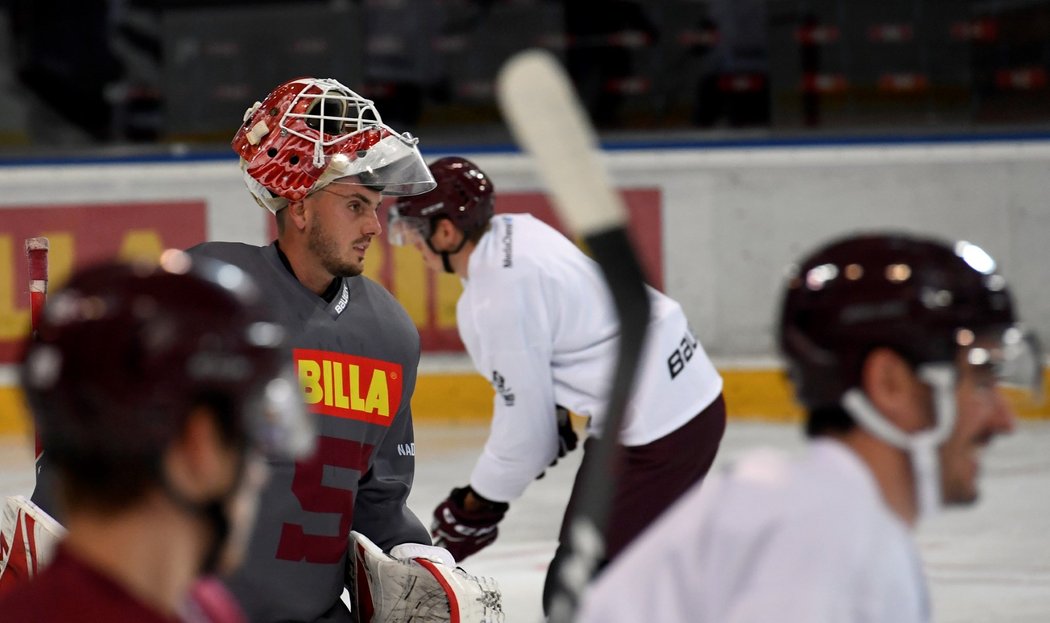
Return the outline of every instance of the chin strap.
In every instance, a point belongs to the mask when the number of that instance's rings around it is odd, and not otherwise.
[[[957,373],[951,364],[923,364],[918,369],[918,376],[932,389],[934,398],[935,422],[934,427],[914,433],[906,433],[890,422],[873,406],[862,391],[857,388],[850,389],[843,395],[842,406],[868,432],[889,444],[907,452],[912,467],[919,518],[924,519],[936,514],[943,506],[938,448],[947,439],[955,425],[957,410],[954,393]]]
[[[467,241],[467,235],[464,233],[459,244],[457,245],[455,249],[444,251],[436,249],[429,238],[425,241],[428,248],[434,253],[441,256],[444,272],[451,274],[455,273],[450,261],[450,256],[454,255],[463,249]]]

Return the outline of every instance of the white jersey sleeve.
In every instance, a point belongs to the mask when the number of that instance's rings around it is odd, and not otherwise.
[[[550,367],[551,347],[546,315],[538,283],[529,273],[519,273],[516,278],[503,284],[506,288],[482,290],[469,299],[463,298],[457,312],[464,342],[479,372],[488,377],[495,391],[491,431],[470,479],[471,487],[484,497],[496,501],[510,501],[520,496],[530,482],[550,464],[558,452],[554,391]]]

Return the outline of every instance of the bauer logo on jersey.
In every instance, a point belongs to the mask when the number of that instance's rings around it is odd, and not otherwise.
[[[384,361],[320,350],[294,349],[293,357],[307,407],[317,413],[389,426],[400,405],[402,390],[402,369],[400,365]]]
[[[514,406],[515,400],[515,396],[512,389],[507,385],[506,380],[499,372],[494,370],[492,377],[492,383],[497,393],[501,394],[506,406],[510,407]]]
[[[513,266],[513,220],[504,216],[505,231],[501,239],[503,255],[502,268],[509,268]]]

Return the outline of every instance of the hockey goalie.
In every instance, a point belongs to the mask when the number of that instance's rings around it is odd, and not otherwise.
[[[363,534],[351,532],[351,554],[349,558],[347,586],[351,588],[352,613],[358,623],[504,623],[501,591],[494,579],[470,575],[455,563],[444,549],[414,544],[397,545],[388,555]]]

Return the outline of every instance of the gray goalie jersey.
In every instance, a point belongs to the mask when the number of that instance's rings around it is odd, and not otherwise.
[[[353,529],[366,535],[385,550],[402,542],[431,543],[428,531],[406,506],[414,471],[414,443],[410,404],[420,352],[419,333],[399,303],[381,286],[362,276],[344,278],[330,304],[301,284],[282,263],[276,247],[213,242],[194,247],[189,253],[217,258],[241,267],[255,279],[293,337],[290,358],[300,380],[307,405],[319,418],[320,435],[314,459],[304,462],[271,464],[271,478],[261,498],[256,526],[244,564],[229,584],[252,622],[352,621],[340,598],[345,581],[349,532]]]

